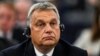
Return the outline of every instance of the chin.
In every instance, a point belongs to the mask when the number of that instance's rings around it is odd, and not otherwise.
[[[50,40],[43,42],[43,45],[47,46],[51,46],[56,44],[56,42],[51,40]]]

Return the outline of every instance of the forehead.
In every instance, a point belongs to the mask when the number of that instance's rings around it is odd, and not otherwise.
[[[15,16],[16,18],[16,13],[13,9],[6,5],[0,5],[0,18],[4,19],[2,18],[7,17],[7,19],[16,19]]]
[[[26,12],[29,8],[31,5],[31,3],[27,2],[19,2],[15,3],[15,8],[19,11],[25,11]]]
[[[0,5],[0,12],[4,12],[8,13],[6,12],[13,13],[11,12],[15,13],[15,10],[11,7],[9,6],[11,5],[7,5],[4,4]]]
[[[36,20],[34,19],[39,20],[37,19],[45,20],[54,19],[58,19],[57,15],[54,10],[36,10],[32,13],[32,17],[31,17],[33,21],[33,19]]]

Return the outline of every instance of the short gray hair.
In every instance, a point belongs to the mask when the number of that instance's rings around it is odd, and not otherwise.
[[[54,10],[56,13],[58,17],[59,21],[60,24],[60,17],[57,9],[56,6],[49,2],[41,2],[39,3],[33,4],[29,10],[27,18],[27,26],[30,26],[31,16],[34,11],[40,9],[40,10],[44,9],[45,11],[45,9]]]

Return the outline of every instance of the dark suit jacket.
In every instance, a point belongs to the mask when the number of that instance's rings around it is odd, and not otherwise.
[[[25,41],[27,39],[23,34],[24,30],[20,28],[14,28],[12,34],[13,32],[12,36],[13,40],[17,42],[15,43],[19,43]]]
[[[23,32],[23,30],[19,28],[14,28],[12,31],[12,38],[11,36],[12,40],[5,39],[7,38],[4,36],[0,36],[0,51],[4,49],[14,45],[24,41],[28,38],[26,37],[22,34]]]
[[[0,54],[0,56],[36,56],[35,53],[33,46],[30,39],[27,40],[22,43],[12,47],[6,49],[1,51]],[[73,46],[62,40],[61,39],[55,48],[54,51],[53,56],[87,56],[87,52],[84,50],[82,50],[78,48]]]
[[[5,39],[0,37],[0,51],[6,48],[11,46],[13,44],[11,43]]]

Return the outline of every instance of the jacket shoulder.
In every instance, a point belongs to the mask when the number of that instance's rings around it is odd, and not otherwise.
[[[23,52],[24,52],[26,44],[28,40],[25,40],[25,41],[21,43],[16,45],[3,50],[0,52],[0,56],[16,56],[20,54],[21,56]]]
[[[87,53],[87,51],[74,46],[68,43],[68,42],[61,39],[60,42],[64,49],[65,51],[66,49],[66,53],[67,52],[69,56],[88,56]]]
[[[77,56],[88,56],[87,51],[74,46],[71,47],[71,52],[69,53],[72,53],[71,56],[74,56],[72,55]]]

